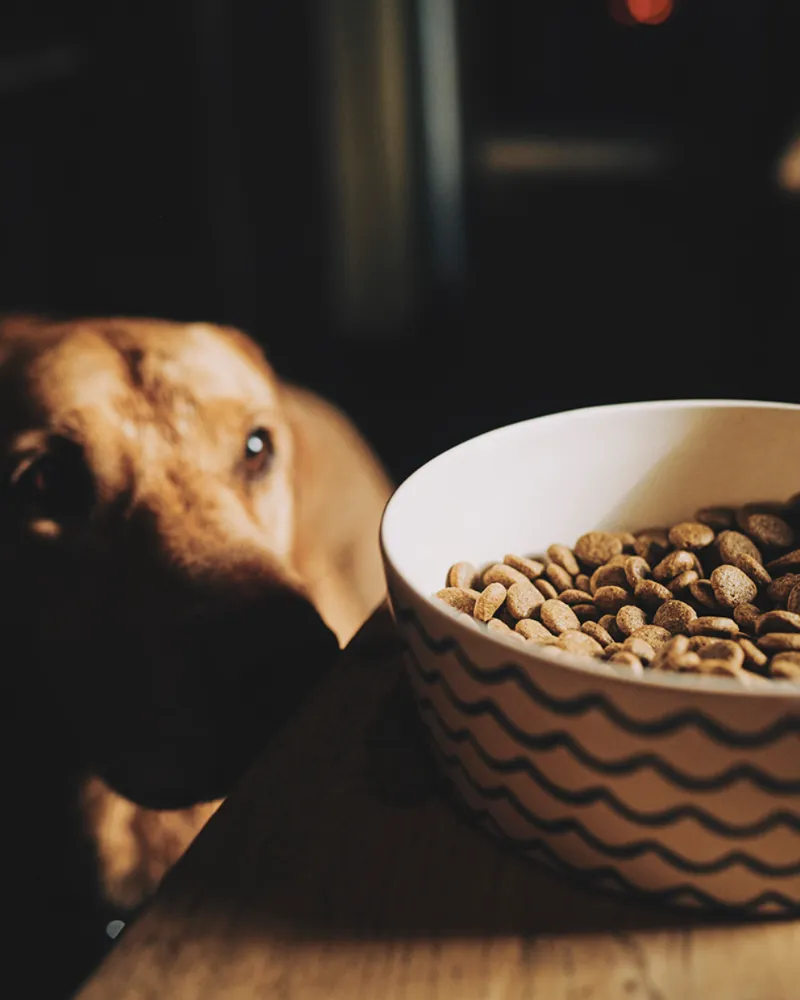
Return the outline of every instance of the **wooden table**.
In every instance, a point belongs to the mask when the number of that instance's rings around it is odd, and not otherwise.
[[[78,995],[81,1000],[186,1000],[273,998],[280,1000],[770,1000],[796,1000],[800,995],[800,922],[745,923],[699,917],[590,892],[501,849],[459,815],[437,784],[403,683],[402,662],[385,609],[371,619],[303,710],[268,747],[164,884],[156,898]]]

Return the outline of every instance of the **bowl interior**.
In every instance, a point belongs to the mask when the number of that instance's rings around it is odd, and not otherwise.
[[[541,552],[554,541],[570,545],[583,533],[592,529],[633,530],[689,518],[701,506],[786,498],[800,490],[800,406],[738,401],[672,401],[616,405],[571,411],[519,423],[479,436],[435,458],[406,480],[388,504],[381,530],[385,556],[408,583],[426,597],[443,586],[447,567],[463,558],[481,566],[510,552],[525,555]]]

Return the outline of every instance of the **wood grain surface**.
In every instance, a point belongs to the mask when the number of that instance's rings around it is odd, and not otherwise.
[[[796,1000],[800,995],[800,921],[745,923],[651,906],[589,891],[500,848],[460,816],[435,778],[404,682],[401,653],[395,645],[387,612],[382,609],[370,620],[305,707],[263,753],[110,956],[78,994],[80,1000],[251,1000],[630,1000]]]

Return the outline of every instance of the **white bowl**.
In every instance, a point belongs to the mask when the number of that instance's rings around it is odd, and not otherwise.
[[[393,613],[409,648],[409,671],[418,704],[446,774],[469,809],[491,831],[536,858],[601,886],[681,905],[736,908],[753,914],[800,913],[800,686],[784,682],[749,691],[728,680],[649,673],[642,680],[611,673],[606,665],[487,634],[431,598],[452,563],[464,559],[480,565],[509,553],[536,554],[554,542],[571,544],[588,529],[631,530],[688,518],[700,506],[786,498],[800,490],[800,406],[753,402],[688,400],[606,406],[561,413],[508,426],[469,441],[433,459],[399,487],[385,510],[380,538]]]

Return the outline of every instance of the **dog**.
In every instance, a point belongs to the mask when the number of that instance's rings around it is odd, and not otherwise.
[[[219,805],[242,770],[304,696],[385,593],[378,544],[379,522],[391,485],[377,458],[347,418],[323,399],[279,379],[253,341],[235,328],[124,318],[54,321],[33,316],[9,316],[0,322],[0,573],[4,582],[0,623],[17,640],[13,678],[7,670],[6,739],[12,746],[20,795],[36,806],[19,842],[40,855],[55,851],[48,802],[38,797],[34,758],[56,800],[72,809],[92,859],[94,885],[106,904],[129,911],[147,899]]]

